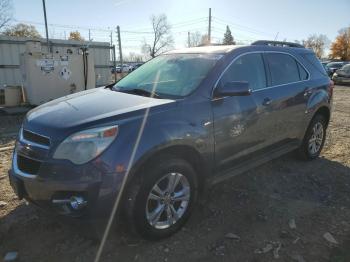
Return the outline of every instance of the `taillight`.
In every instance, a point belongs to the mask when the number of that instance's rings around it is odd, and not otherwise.
[[[329,97],[331,98],[333,94],[333,90],[335,85],[334,86],[334,81],[330,80],[329,86],[328,89]]]

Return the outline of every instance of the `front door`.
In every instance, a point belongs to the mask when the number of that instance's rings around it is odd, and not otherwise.
[[[252,94],[248,96],[237,96],[218,98],[213,98],[212,105],[214,124],[215,150],[215,158],[218,171],[219,170],[225,169],[231,166],[233,162],[258,150],[266,147],[271,144],[271,137],[273,116],[270,105],[273,101],[264,101],[267,84],[266,72],[263,58],[261,53],[247,53],[236,58],[232,64],[227,69],[219,81],[218,85],[223,85],[227,82],[236,81],[248,81],[249,85],[252,90]]]

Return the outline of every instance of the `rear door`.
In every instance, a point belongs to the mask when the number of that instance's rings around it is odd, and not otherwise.
[[[300,138],[300,132],[303,128],[306,116],[306,105],[308,98],[313,92],[312,88],[308,84],[309,74],[301,63],[293,56],[287,53],[273,52],[265,52],[264,56],[269,72],[269,88],[265,90],[263,95],[271,99],[270,107],[270,111],[273,116],[273,120],[271,130],[270,129],[273,143],[277,143],[289,140],[295,140]]]

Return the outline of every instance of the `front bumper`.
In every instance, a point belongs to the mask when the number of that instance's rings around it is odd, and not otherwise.
[[[110,213],[119,190],[123,174],[119,173],[107,173],[102,171],[98,168],[92,168],[93,163],[77,168],[72,168],[68,165],[63,168],[58,168],[54,164],[49,164],[43,161],[39,172],[35,175],[26,173],[21,170],[17,162],[19,152],[15,149],[12,162],[12,168],[8,171],[11,186],[20,199],[24,198],[30,202],[46,210],[71,217],[82,217],[90,219],[95,219],[106,218]],[[77,197],[84,200],[83,205],[74,207],[70,201]],[[68,175],[72,175],[72,179],[63,179]],[[90,171],[88,176],[86,170]]]

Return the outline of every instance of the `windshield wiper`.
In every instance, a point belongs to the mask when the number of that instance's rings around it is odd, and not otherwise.
[[[117,91],[122,92],[129,93],[138,95],[150,97],[156,98],[160,98],[162,97],[158,94],[154,92],[152,92],[142,89],[134,88],[136,89],[119,90]]]

